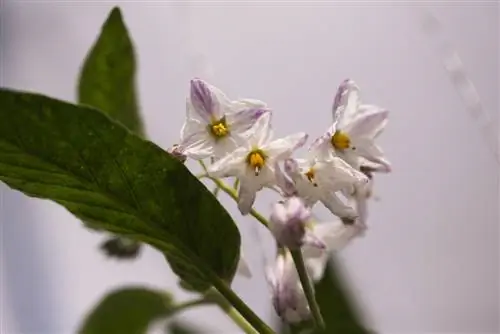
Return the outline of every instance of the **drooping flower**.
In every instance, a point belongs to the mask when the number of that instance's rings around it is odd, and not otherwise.
[[[320,201],[334,214],[342,218],[352,220],[357,217],[356,210],[344,202],[336,193],[354,185],[362,185],[368,183],[368,178],[362,173],[353,168],[339,157],[328,157],[323,160],[319,160],[312,156],[307,159],[287,159],[284,164],[286,172],[294,182],[297,193],[304,201],[307,206],[312,207],[316,202]]]
[[[279,254],[273,267],[266,270],[266,277],[272,292],[272,303],[279,317],[284,321],[288,323],[297,323],[309,319],[311,315],[307,300],[298,276],[297,271],[290,253],[288,251]]]
[[[343,191],[344,195],[348,198],[349,202],[355,208],[358,215],[357,220],[358,224],[366,229],[366,225],[368,213],[368,202],[373,196],[373,191],[374,183],[373,172],[386,172],[385,167],[377,164],[372,163],[360,157],[361,162],[360,167],[360,171],[368,177],[369,181],[364,187],[355,187],[345,188]]]
[[[277,184],[275,170],[277,162],[282,161],[290,157],[295,149],[304,145],[307,138],[307,134],[303,133],[294,134],[280,139],[272,140],[273,135],[270,122],[271,113],[265,113],[258,119],[253,128],[252,133],[244,144],[231,153],[225,156],[210,166],[208,170],[209,175],[213,177],[235,177],[239,179],[240,183],[239,187],[238,206],[241,213],[245,215],[249,213],[256,197],[256,193],[265,187],[271,187]]]
[[[348,245],[352,240],[363,232],[365,228],[356,222],[352,224],[345,224],[339,219],[330,222],[314,223],[310,223],[309,228],[312,234],[326,245],[326,247],[322,249],[308,245],[303,246],[302,251],[306,267],[311,278],[316,282],[322,278],[326,265],[331,254],[333,252],[339,251]]]
[[[240,250],[240,257],[237,268],[236,273],[246,278],[251,278],[252,276],[252,274],[249,266],[247,261],[246,260],[242,250]]]
[[[347,79],[340,84],[333,105],[333,123],[324,135],[319,138],[312,144],[311,149],[316,151],[323,156],[339,156],[358,170],[360,165],[359,156],[384,166],[388,173],[391,169],[391,165],[386,159],[383,152],[380,147],[375,144],[375,140],[387,125],[389,111],[373,105],[364,105],[360,103],[359,92],[358,86],[351,80]]]
[[[305,206],[304,202],[298,197],[292,197],[273,204],[273,208],[269,222],[269,229],[280,245],[292,249],[297,249],[306,244],[318,248],[325,248],[325,244],[306,228],[311,218],[311,212],[309,208]]]
[[[200,79],[192,79],[190,94],[187,100],[186,107],[186,120],[181,131],[181,141],[179,149],[186,156],[196,160],[203,159],[207,157],[219,158],[233,151],[240,145],[246,141],[246,135],[248,131],[262,115],[271,112],[264,103],[257,100],[250,100],[230,101],[222,91]]]

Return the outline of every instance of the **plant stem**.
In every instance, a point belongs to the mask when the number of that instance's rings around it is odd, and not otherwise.
[[[293,259],[305,294],[309,305],[315,326],[323,330],[325,329],[325,324],[321,314],[320,309],[316,301],[313,284],[310,278],[307,273],[301,250],[290,250]]]
[[[204,297],[200,297],[202,298],[198,298],[179,303],[178,304],[174,306],[174,308],[173,312],[178,312],[191,307],[198,306],[206,305],[211,303],[213,301],[211,301]]]
[[[212,290],[207,294],[207,298],[209,298],[219,305],[238,326],[248,334],[276,334],[273,330],[256,315],[237,295],[227,284],[218,277],[214,277],[212,281],[216,290]]]

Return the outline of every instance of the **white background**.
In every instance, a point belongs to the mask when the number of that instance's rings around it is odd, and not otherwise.
[[[499,333],[499,289],[498,166],[486,148],[478,127],[464,108],[428,39],[421,31],[418,7],[431,2],[272,2],[251,4],[238,2],[175,3],[163,1],[126,2],[22,1],[5,0],[1,6],[1,86],[36,91],[74,102],[78,68],[112,6],[119,3],[139,54],[139,92],[147,131],[152,141],[165,148],[177,141],[184,114],[184,100],[191,75],[205,76],[232,97],[255,97],[266,101],[274,110],[275,129],[277,136],[305,130],[314,138],[327,128],[330,117],[330,106],[338,84],[349,76],[361,87],[364,100],[390,109],[392,118],[380,141],[395,169],[392,175],[377,177],[376,191],[382,200],[371,205],[369,234],[341,253],[351,287],[365,312],[367,322],[382,333]],[[119,263],[105,258],[95,249],[104,236],[88,232],[67,211],[51,202],[31,199],[0,184],[1,257],[0,332],[4,334],[67,334],[75,331],[83,314],[110,289],[131,284],[145,284],[170,289],[180,299],[187,297],[176,286],[176,281],[159,253],[148,248],[135,263]],[[498,3],[491,1],[448,1],[434,4],[433,9],[460,54],[492,120],[498,121]],[[276,321],[262,274],[262,253],[270,254],[271,238],[250,218],[241,219],[233,203],[224,197],[224,202],[242,229],[245,255],[249,257],[254,279],[237,278],[233,286],[257,313],[271,323]],[[185,317],[199,322],[207,333],[238,333],[238,329],[215,307],[186,312]],[[264,193],[257,206],[267,213],[272,195]],[[324,209],[318,208],[318,217],[329,219]],[[257,244],[256,231],[264,238],[264,246]]]

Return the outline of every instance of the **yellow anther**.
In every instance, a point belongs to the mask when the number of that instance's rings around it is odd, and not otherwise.
[[[347,133],[340,131],[336,131],[331,138],[331,143],[334,148],[340,150],[344,150],[350,147],[351,143],[350,139]]]
[[[229,133],[229,129],[226,123],[226,122],[225,118],[221,118],[223,119],[213,121],[211,125],[209,125],[209,129],[212,134],[216,139],[219,138],[225,137]]]
[[[258,176],[262,168],[265,164],[265,156],[263,152],[259,150],[256,150],[247,155],[247,162],[249,166],[250,167],[255,171],[255,175]]]
[[[315,172],[313,168],[311,168],[304,174],[311,183],[316,187],[318,186],[314,179],[315,179]]]

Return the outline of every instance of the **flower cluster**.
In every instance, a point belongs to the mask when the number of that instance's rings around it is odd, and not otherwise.
[[[340,249],[356,236],[361,235],[366,230],[367,201],[372,195],[373,172],[391,172],[391,167],[375,140],[385,128],[388,118],[388,111],[373,105],[361,104],[358,86],[351,80],[346,80],[341,83],[334,99],[332,111],[333,117],[331,127],[311,144],[304,158],[293,158],[294,152],[305,145],[309,135],[301,132],[277,139],[273,137],[272,120],[272,110],[262,101],[250,99],[231,100],[217,88],[200,79],[193,79],[186,107],[186,120],[181,132],[181,142],[171,150],[172,154],[183,161],[187,158],[198,160],[209,158],[211,162],[207,169],[208,176],[212,178],[234,177],[239,181],[237,201],[240,212],[245,216],[251,212],[257,193],[265,188],[277,189],[282,197],[273,207],[268,226],[280,249],[275,265],[266,273],[273,293],[273,304],[279,316],[287,322],[299,322],[310,317],[310,311],[289,250],[302,252],[308,274],[312,280],[317,281],[322,277],[329,253]],[[311,210],[317,202],[321,202],[335,217],[331,222],[313,222]],[[242,259],[239,269],[241,274],[249,275],[248,268]]]

